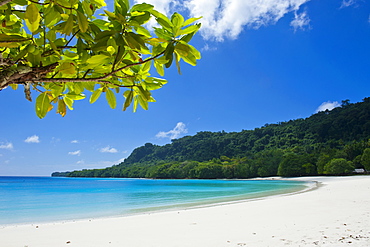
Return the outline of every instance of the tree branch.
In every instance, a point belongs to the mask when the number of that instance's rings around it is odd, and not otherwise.
[[[0,43],[15,43],[28,41],[33,39],[32,38],[28,38],[26,39],[19,39],[5,40],[0,41]]]
[[[4,0],[0,2],[0,7],[5,5],[11,2],[13,0]]]
[[[114,74],[123,70],[130,67],[143,64],[151,61],[159,57],[164,54],[164,51],[155,56],[142,61],[143,62],[132,63],[134,64],[129,64],[113,71],[105,75],[100,77],[88,78],[37,78],[31,79],[28,81],[35,82],[99,82],[106,83],[108,82],[103,79],[106,79],[114,75]]]

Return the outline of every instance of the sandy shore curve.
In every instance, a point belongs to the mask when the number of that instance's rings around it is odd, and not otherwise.
[[[123,217],[30,225],[17,225],[0,227],[0,246],[9,247],[54,247],[65,246],[90,247],[228,247],[251,246],[255,247],[282,246],[347,246],[366,247],[370,246],[370,176],[355,176],[351,177],[313,177],[295,178],[299,180],[316,181],[321,184],[320,188],[296,194],[271,197],[259,200],[232,203],[206,207],[160,212]]]

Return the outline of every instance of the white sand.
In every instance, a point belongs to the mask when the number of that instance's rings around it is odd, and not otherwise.
[[[370,246],[370,176],[357,176],[355,177],[315,177],[302,179],[322,182],[321,188],[298,194],[272,197],[260,200],[201,208],[163,212],[116,218],[88,220],[72,222],[0,227],[0,247],[52,247],[65,246],[88,247],[195,247],[232,247],[249,246],[253,247],[284,246]]]

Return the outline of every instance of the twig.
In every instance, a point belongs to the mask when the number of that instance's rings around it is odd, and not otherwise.
[[[0,7],[5,5],[11,2],[13,0],[4,0],[0,2]]]

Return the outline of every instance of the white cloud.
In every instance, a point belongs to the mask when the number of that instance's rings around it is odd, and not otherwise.
[[[179,122],[174,129],[171,130],[167,132],[160,132],[155,136],[158,138],[166,138],[175,139],[179,137],[181,137],[179,136],[188,132],[187,128],[186,130],[186,125],[182,122]]]
[[[75,144],[80,142],[77,140],[73,140],[70,142]]]
[[[14,150],[13,149],[13,144],[11,143],[0,143],[0,149]]]
[[[80,156],[81,154],[81,150],[77,150],[77,151],[70,152],[67,154],[71,155],[75,155]]]
[[[210,40],[223,41],[225,38],[236,39],[245,27],[254,28],[258,28],[265,25],[274,24],[287,13],[299,10],[300,6],[311,0],[178,0],[174,1],[168,0],[146,0],[145,2],[154,5],[155,9],[167,15],[174,12],[189,12],[190,17],[204,17],[198,21],[203,24],[200,31],[204,39]],[[139,3],[144,2],[143,0],[135,0],[135,3]],[[355,0],[344,0],[346,2],[351,1]]]
[[[297,31],[298,29],[305,30],[305,27],[309,27],[310,20],[306,12],[303,12],[299,14],[298,15],[295,11],[295,18],[291,21],[290,25],[294,28],[294,31]]]
[[[24,140],[24,142],[29,143],[38,143],[40,142],[39,137],[40,136],[35,135],[31,136],[26,138],[28,139]]]
[[[205,46],[200,50],[205,51],[214,51],[218,49],[215,47],[211,47],[207,44],[205,44]]]
[[[332,102],[330,101],[328,101],[323,103],[317,108],[316,112],[324,111],[329,110],[331,110],[337,107],[341,106],[341,104],[340,103],[336,101]]]
[[[342,3],[341,8],[342,8],[348,7],[353,5],[358,1],[356,0],[343,0]]]
[[[105,153],[117,153],[118,151],[117,149],[109,146],[103,148],[102,149],[101,147],[100,152]]]

